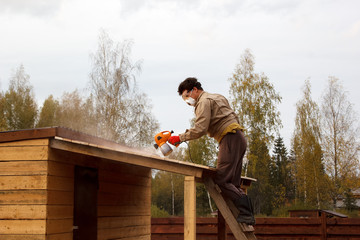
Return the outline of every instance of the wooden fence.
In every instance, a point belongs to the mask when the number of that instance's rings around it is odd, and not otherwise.
[[[320,218],[256,218],[255,234],[258,240],[327,240],[360,240],[360,218]],[[179,240],[184,238],[184,223],[183,218],[152,218],[152,235],[151,240]],[[217,240],[217,218],[197,218],[197,240]],[[235,239],[232,235],[230,230],[227,228],[227,239],[231,240]]]

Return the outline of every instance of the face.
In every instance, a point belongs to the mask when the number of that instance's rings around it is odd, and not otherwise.
[[[182,93],[182,97],[185,102],[189,105],[191,106],[195,106],[196,102],[194,98],[192,96],[191,98],[193,91],[192,89],[190,92],[186,90]]]
[[[193,91],[193,90],[190,91],[186,90],[184,92],[183,90],[182,97],[185,102],[189,97],[191,97],[191,95]]]

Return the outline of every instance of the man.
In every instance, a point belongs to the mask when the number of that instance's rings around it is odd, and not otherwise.
[[[214,181],[220,188],[224,194],[234,202],[235,206],[239,209],[240,213],[236,220],[240,223],[245,223],[250,225],[254,225],[255,221],[250,200],[240,187],[241,178],[242,162],[247,147],[247,143],[245,138],[237,116],[230,106],[226,98],[219,94],[212,94],[205,92],[196,78],[188,78],[179,84],[178,91],[179,94],[187,104],[195,107],[195,112],[196,118],[194,127],[177,136],[171,136],[168,141],[174,145],[187,141],[199,138],[206,134],[216,139],[219,144],[219,149],[216,175]]]

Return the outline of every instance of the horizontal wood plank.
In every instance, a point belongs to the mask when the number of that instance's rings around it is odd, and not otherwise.
[[[47,226],[46,231],[47,234],[52,234],[63,233],[72,232],[73,230],[73,219],[51,219],[46,221]]]
[[[149,216],[128,216],[124,217],[102,217],[98,218],[98,229],[116,228],[120,228],[134,226],[150,226],[151,222],[151,217]]]
[[[0,142],[0,148],[3,147],[11,147],[16,146],[14,147],[23,146],[48,146],[49,142],[49,139],[45,138],[43,139],[36,139],[28,140],[14,141],[4,142]]]
[[[151,237],[151,235],[147,234],[149,235],[135,236],[131,237],[119,238],[111,239],[114,240],[149,240],[153,239]]]
[[[98,197],[98,205],[127,205],[149,205],[151,201],[151,194],[152,193],[148,192],[138,195],[130,194],[124,195],[126,194],[116,193],[107,193],[99,192]]]
[[[73,240],[73,233],[72,231],[68,233],[51,234],[48,234],[46,240]]]
[[[359,226],[360,228],[360,218],[328,218],[327,221],[327,225],[340,225],[338,226],[345,225],[351,225],[355,227]]]
[[[151,191],[151,187],[149,186],[137,186],[119,183],[100,182],[99,191],[99,192],[110,193],[120,193],[124,195],[126,195],[130,194],[134,196],[137,196],[141,194],[149,194]]]
[[[48,176],[48,188],[49,190],[62,191],[74,191],[74,179],[72,178],[61,177],[55,176]]]
[[[343,226],[327,226],[327,234],[334,235],[356,235],[360,236],[360,225],[358,226],[350,226],[352,225],[347,226],[341,225]]]
[[[102,159],[87,155],[79,154],[79,153],[60,150],[58,149],[50,148],[49,151],[49,160],[55,162],[72,165],[87,166],[85,167],[99,168],[100,162]]]
[[[120,216],[150,216],[151,213],[150,206],[139,206],[135,205],[131,206],[130,205],[126,205],[124,206],[98,206],[98,215],[99,217],[103,217],[110,216],[108,217],[115,216],[113,217]]]
[[[47,208],[47,218],[50,219],[60,219],[73,218],[73,206],[71,205],[48,205]]]
[[[98,232],[98,240],[102,240],[115,239],[127,237],[133,237],[146,235],[150,235],[151,233],[151,229],[150,225],[148,226],[139,226],[129,227],[110,229],[99,229]]]
[[[23,175],[21,176],[28,175],[26,176],[39,175],[47,175],[47,161],[6,161],[4,162],[0,162],[0,176],[18,176]]]
[[[46,205],[0,205],[0,219],[14,220],[17,219],[46,219]]]
[[[0,190],[13,190],[40,189],[46,189],[47,183],[47,176],[39,175],[35,176],[0,176]]]
[[[125,163],[110,161],[106,159],[103,159],[100,164],[99,168],[107,172],[113,172],[113,173],[121,175],[126,174],[130,174],[135,176],[150,177],[151,177],[151,171],[149,168],[140,166],[133,165]]]
[[[142,186],[150,187],[151,185],[151,178],[150,176],[146,176],[146,177],[134,175],[135,174],[121,173],[101,170],[99,173],[99,181],[101,181],[111,183],[120,183],[129,185]]]
[[[302,226],[304,227],[298,226],[288,226],[285,228],[282,226],[272,225],[274,226],[257,226],[256,229],[256,233],[259,234],[274,235],[283,234],[296,235],[305,233],[308,234],[317,234],[321,232],[321,227],[319,226],[311,226],[313,225],[307,226]]]
[[[0,240],[46,240],[46,235],[44,234],[37,234],[39,235],[31,234],[24,235],[18,234],[8,234],[4,235],[0,234]]]
[[[47,160],[48,158],[48,146],[16,146],[12,147],[0,147],[0,161],[10,161],[14,160],[18,161],[39,160]]]
[[[47,193],[46,190],[20,190],[16,191],[0,191],[0,205],[3,204],[31,204],[29,205],[36,204],[46,204]]]
[[[256,224],[259,225],[275,224],[278,225],[320,225],[321,223],[321,218],[295,218],[289,217],[291,218],[260,218],[256,220]]]
[[[46,226],[46,220],[0,220],[0,235],[3,234],[45,234]]]
[[[56,176],[63,177],[74,178],[74,164],[67,164],[59,162],[53,161],[49,161],[48,164],[48,174],[51,176]]]
[[[74,196],[74,192],[64,191],[48,191],[48,194],[47,203],[51,205],[53,204],[56,205],[73,205],[74,202],[73,198]]]

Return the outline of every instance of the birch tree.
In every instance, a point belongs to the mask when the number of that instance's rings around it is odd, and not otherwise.
[[[318,105],[311,99],[311,87],[309,79],[305,81],[302,99],[297,102],[296,106],[297,112],[296,111],[295,128],[292,143],[293,151],[295,159],[296,198],[306,205],[320,208],[327,200],[326,175],[324,170],[323,157],[323,153],[321,147],[320,111]]]
[[[69,128],[86,133],[91,135],[95,135],[94,130],[97,125],[97,120],[91,100],[91,98],[85,98],[77,89],[71,92],[65,92],[62,96],[59,102],[59,105],[56,110],[56,123],[61,126]]]
[[[246,169],[247,174],[251,177],[257,178],[258,182],[250,189],[249,194],[253,199],[255,207],[255,213],[264,212],[271,215],[271,199],[270,173],[269,169],[270,163],[270,158],[269,149],[274,139],[276,134],[281,126],[280,113],[277,109],[277,105],[281,102],[281,97],[264,73],[254,73],[254,67],[255,63],[254,58],[249,49],[246,49],[235,69],[233,75],[229,80],[231,84],[230,89],[230,98],[232,107],[238,116],[241,124],[245,129],[245,134],[248,141],[248,145]]]
[[[96,135],[125,144],[134,144],[128,140],[134,139],[138,134],[142,134],[144,138],[139,137],[135,144],[139,145],[141,141],[148,144],[154,140],[149,138],[149,136],[154,136],[155,131],[158,127],[158,123],[155,118],[151,115],[151,106],[145,94],[139,93],[136,87],[136,78],[141,70],[141,60],[133,62],[131,58],[132,41],[128,40],[121,43],[114,43],[106,32],[102,30],[99,35],[98,47],[95,53],[91,55],[92,65],[92,69],[90,75],[90,87],[98,121]]]
[[[324,150],[324,156],[326,171],[330,176],[333,189],[331,198],[336,206],[336,201],[339,196],[344,196],[348,189],[353,189],[360,186],[356,186],[357,172],[360,167],[359,162],[359,155],[360,145],[358,140],[359,132],[358,120],[350,102],[347,100],[347,94],[344,90],[342,85],[336,77],[330,76],[328,80],[328,84],[322,97],[322,115],[323,137],[322,146]]]
[[[11,77],[10,80],[9,88],[6,92],[3,98],[3,116],[5,121],[6,129],[9,130],[14,130],[32,128],[35,126],[37,115],[37,106],[34,93],[33,88],[29,81],[30,77],[25,71],[24,65],[20,65],[15,71]]]

